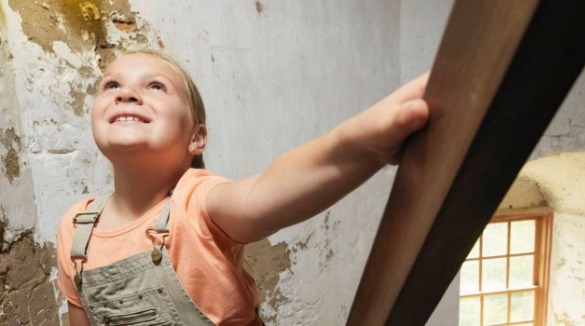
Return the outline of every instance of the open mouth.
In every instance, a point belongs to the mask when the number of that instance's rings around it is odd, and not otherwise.
[[[142,117],[134,115],[117,115],[110,120],[110,123],[128,122],[139,123],[150,123],[150,121]]]

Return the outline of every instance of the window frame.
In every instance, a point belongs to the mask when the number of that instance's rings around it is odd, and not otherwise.
[[[518,254],[510,254],[511,232],[511,222],[515,222],[527,220],[535,220],[535,230],[533,284],[533,288],[525,287],[518,289],[493,290],[485,291],[481,290],[475,293],[467,294],[460,294],[459,299],[465,298],[476,297],[480,297],[480,325],[484,325],[484,312],[483,297],[488,294],[505,293],[513,293],[533,289],[535,297],[533,325],[545,325],[548,303],[551,249],[552,241],[552,223],[554,212],[549,208],[532,208],[530,209],[509,209],[497,211],[493,216],[489,223],[507,223],[507,251],[504,257],[507,257],[506,266],[506,284],[508,284],[510,273],[510,258]],[[465,261],[477,260],[480,264],[478,278],[481,285],[482,271],[481,261],[486,259],[482,258],[481,243],[480,245],[478,258],[465,259]],[[508,308],[511,304],[511,296],[507,294]],[[511,325],[522,324],[526,322],[520,322],[516,323],[507,323],[504,325]],[[507,320],[510,320],[511,309],[508,309],[507,316]],[[482,233],[480,237],[483,237],[483,230]]]

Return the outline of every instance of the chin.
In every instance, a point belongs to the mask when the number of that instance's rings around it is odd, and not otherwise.
[[[111,161],[121,154],[125,154],[130,153],[134,156],[139,157],[141,152],[145,153],[147,148],[146,144],[142,143],[126,142],[115,142],[117,143],[98,144],[98,147],[102,154],[108,158]]]

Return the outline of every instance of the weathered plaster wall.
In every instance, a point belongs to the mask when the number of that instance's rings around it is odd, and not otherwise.
[[[18,107],[17,90],[13,73],[13,57],[8,44],[8,32],[6,24],[6,16],[0,5],[0,117],[0,209],[0,325],[34,324],[39,325],[54,325],[58,322],[56,293],[51,281],[52,274],[54,249],[51,243],[45,244],[35,243],[31,230],[35,228],[36,216],[32,173]]]
[[[108,163],[98,154],[88,127],[88,115],[95,83],[103,67],[120,51],[127,48],[146,46],[163,49],[183,62],[198,83],[208,109],[210,140],[206,160],[211,169],[227,177],[236,178],[258,172],[280,153],[316,137],[344,119],[369,106],[401,83],[429,68],[452,1],[398,1],[374,0],[364,3],[351,0],[299,1],[174,1],[170,2],[49,0],[41,1],[0,0],[0,188],[0,286],[0,324],[40,324],[43,319],[49,325],[66,310],[61,299],[56,299],[52,283],[55,273],[53,258],[54,232],[61,213],[74,202],[90,194],[110,190],[112,177]],[[263,296],[262,314],[270,325],[304,324],[337,325],[345,320],[396,169],[387,168],[337,205],[308,222],[289,228],[250,248]],[[441,310],[431,323],[449,323],[456,318],[456,281]],[[582,102],[580,97],[565,107],[560,119],[569,119],[572,130],[567,137],[582,133],[583,127],[575,110]],[[31,277],[19,272],[23,255],[30,258]],[[538,153],[546,153],[551,147],[542,146]],[[39,298],[46,301],[39,309]]]
[[[280,153],[319,135],[344,119],[371,105],[398,85],[400,76],[399,38],[399,1],[374,1],[364,4],[353,1],[287,2],[257,1],[176,1],[163,4],[143,1],[90,1],[62,0],[33,1],[1,0],[2,56],[2,117],[0,151],[2,158],[2,223],[3,247],[0,274],[3,286],[0,324],[54,324],[57,317],[65,312],[62,299],[56,300],[52,282],[55,275],[53,251],[54,232],[61,213],[74,202],[89,194],[110,190],[112,177],[109,166],[97,152],[88,127],[88,116],[95,84],[101,69],[119,50],[139,46],[163,48],[183,62],[198,82],[209,111],[210,142],[207,157],[208,166],[219,173],[234,178],[258,172]],[[269,324],[339,324],[345,320],[394,172],[390,167],[340,204],[310,222],[291,228],[251,247],[264,299],[262,313]],[[20,268],[37,266],[35,277],[22,273]],[[19,262],[22,256],[30,257],[31,262]],[[36,304],[44,300],[43,310]]]
[[[548,325],[562,325],[573,326],[585,324],[585,259],[585,151],[576,153],[565,153],[541,158],[531,162],[523,169],[523,174],[534,181],[545,202],[555,210],[553,226],[550,279],[550,286],[548,310]]]
[[[59,313],[65,313],[63,302],[55,288],[54,233],[60,214],[75,200],[88,193],[102,191],[110,184],[108,167],[97,154],[88,130],[87,114],[93,87],[102,65],[109,60],[112,50],[146,42],[155,37],[147,38],[149,27],[138,20],[126,2],[119,1],[115,6],[108,3],[85,1],[81,7],[79,1],[14,1],[2,0],[0,5],[0,156],[2,161],[0,179],[0,325],[59,325]],[[134,32],[140,26],[142,33]]]
[[[585,269],[585,194],[583,190],[585,186],[585,152],[567,152],[543,157],[530,161],[522,170],[519,176],[501,204],[500,209],[517,209],[539,207],[549,207],[554,210],[548,306],[547,311],[547,325],[558,325],[573,326],[585,324]]]
[[[568,95],[534,151],[532,155],[532,159],[552,153],[578,151],[585,149],[585,73],[582,72],[579,78],[576,82]]]

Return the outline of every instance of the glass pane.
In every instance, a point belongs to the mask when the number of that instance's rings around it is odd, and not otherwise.
[[[534,291],[525,291],[521,292],[515,292],[511,294],[511,322],[532,321],[534,318],[534,306],[535,300],[534,295]]]
[[[460,294],[463,295],[478,292],[479,290],[479,261],[467,261],[463,263],[461,270],[460,287]]]
[[[482,275],[482,285],[481,290],[483,291],[506,290],[506,258],[498,258],[496,259],[489,259],[483,260]]]
[[[496,295],[488,295],[484,296],[484,324],[489,325],[499,324],[503,324],[507,323],[507,315],[508,309],[507,294],[498,294]]]
[[[459,326],[475,326],[480,325],[480,297],[470,297],[468,298],[461,298],[460,302],[459,317]]]
[[[478,258],[479,256],[479,244],[480,242],[478,238],[474,246],[469,253],[467,257],[467,259]]]
[[[529,253],[534,252],[535,248],[535,227],[536,225],[534,220],[530,220],[528,221],[519,221],[511,223],[511,236],[510,251],[512,254],[521,253]]]
[[[527,256],[510,257],[510,287],[524,287],[533,285],[534,257],[533,255],[525,255]]]
[[[482,256],[485,257],[503,255],[507,255],[507,223],[492,223],[488,224],[483,233]]]

